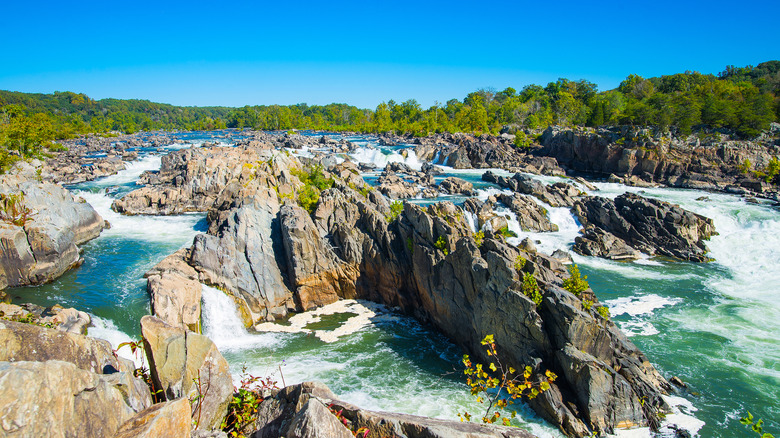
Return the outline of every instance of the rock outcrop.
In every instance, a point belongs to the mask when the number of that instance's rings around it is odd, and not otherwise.
[[[547,210],[529,197],[515,192],[512,196],[501,193],[497,197],[499,201],[508,207],[511,211],[515,213],[522,230],[527,231],[554,232],[559,230],[558,226],[550,222]]]
[[[233,395],[233,386],[228,364],[211,340],[206,337],[179,327],[174,327],[153,316],[146,315],[141,320],[141,327],[146,353],[155,387],[161,389],[165,399],[172,401],[183,397],[192,400],[192,417],[200,419],[199,427],[206,430],[217,429],[227,412],[227,407]]]
[[[54,329],[42,327],[36,325],[3,320],[0,321],[0,361],[14,362],[19,361],[48,361],[53,360],[73,363],[78,368],[98,374],[109,374],[121,371],[132,373],[135,368],[132,363],[124,359],[116,358],[109,342],[78,334],[69,333]]]
[[[97,237],[105,226],[105,222],[89,204],[77,201],[67,190],[55,184],[38,182],[35,170],[28,163],[20,163],[11,173],[0,176],[0,195],[2,199],[0,210],[0,282],[0,289],[7,287],[41,284],[51,281],[81,263],[78,245]]]
[[[637,184],[642,180],[647,183],[656,182],[676,187],[710,190],[727,190],[732,187],[753,185],[756,179],[740,171],[739,166],[747,160],[758,168],[766,166],[771,158],[780,154],[780,147],[766,140],[737,141],[719,133],[700,136],[679,137],[666,133],[657,135],[648,129],[625,126],[621,127],[592,129],[584,128],[567,128],[552,126],[544,132],[540,141],[542,148],[534,152],[539,155],[554,158],[563,166],[573,172],[598,175],[606,177],[612,174],[630,178]]]
[[[598,227],[590,226],[583,229],[582,235],[575,238],[574,251],[582,255],[599,257],[618,261],[625,260],[634,260],[641,257],[641,253],[629,245],[622,239]]]
[[[180,326],[196,332],[200,332],[201,301],[202,287],[196,270],[188,264],[190,257],[190,249],[182,249],[167,257],[143,276],[147,279],[147,287],[150,297],[152,314],[172,326]]]
[[[303,437],[313,438],[320,437],[348,438],[353,436],[352,432],[330,411],[329,406],[341,415],[355,432],[361,428],[367,428],[372,436],[392,438],[412,437],[487,438],[534,438],[529,432],[516,428],[441,420],[395,413],[369,411],[341,401],[323,384],[316,382],[306,382],[284,388],[271,397],[265,399],[258,408],[259,413],[252,438]]]
[[[114,438],[190,438],[192,421],[190,403],[187,398],[181,398],[173,401],[158,403],[138,413],[121,425]]]
[[[547,185],[527,175],[518,173],[510,178],[497,175],[488,170],[481,178],[485,181],[490,182],[522,194],[532,195],[549,205],[553,207],[572,206],[575,202],[573,198],[582,195],[581,191],[572,185],[559,182],[551,185]]]
[[[633,248],[650,255],[661,255],[689,261],[707,261],[705,240],[716,234],[712,220],[665,202],[631,193],[625,193],[612,200],[600,197],[591,197],[578,201],[572,210],[578,217],[583,226],[591,225],[600,228],[603,232],[588,232],[574,249],[587,254],[590,250],[585,247],[605,247],[606,253],[610,252],[606,245],[617,245],[618,252],[625,252],[622,243],[603,233],[605,232],[617,237]],[[604,254],[605,251],[594,250],[594,253]],[[597,242],[590,244],[583,241]]]
[[[124,372],[109,374],[99,374],[79,368],[71,363],[54,360],[39,362],[22,361],[16,362],[0,362],[0,405],[2,409],[3,435],[9,437],[52,436],[67,436],[91,438],[104,438],[113,437],[118,428],[137,413],[151,405],[151,399],[148,388],[144,383],[138,384],[132,373]]]
[[[176,151],[163,156],[160,171],[144,173],[138,183],[147,185],[132,192],[113,202],[112,209],[118,212],[128,214],[142,214],[169,215],[208,210],[229,182],[243,175],[244,179],[252,178],[257,169],[284,155],[270,149],[271,145],[259,143],[252,146],[230,147],[193,148]]]
[[[122,423],[151,405],[151,395],[147,384],[134,376],[135,366],[131,361],[115,357],[110,344],[106,341],[31,324],[0,320],[0,410],[2,414],[2,435],[12,437],[46,436],[112,437]]]

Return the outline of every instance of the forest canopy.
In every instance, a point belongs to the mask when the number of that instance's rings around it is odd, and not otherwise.
[[[780,61],[768,61],[755,66],[738,67],[729,66],[717,75],[689,72],[650,78],[630,74],[616,89],[599,92],[595,84],[586,80],[559,79],[544,86],[528,85],[519,90],[510,87],[503,90],[481,89],[468,94],[463,100],[453,99],[424,109],[416,100],[382,102],[372,111],[337,102],[323,106],[306,104],[245,106],[240,108],[218,107],[183,107],[140,100],[92,99],[86,95],[69,92],[42,94],[0,91],[0,170],[17,156],[34,156],[52,141],[87,133],[132,132],[158,130],[205,130],[225,128],[247,128],[261,130],[305,129],[424,135],[446,132],[495,133],[508,126],[518,129],[543,129],[551,125],[580,126],[629,125],[650,126],[662,131],[670,130],[686,135],[700,129],[725,129],[745,138],[751,138],[768,129],[771,122],[780,120]]]

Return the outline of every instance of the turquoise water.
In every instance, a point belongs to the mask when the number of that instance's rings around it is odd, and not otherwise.
[[[780,417],[780,305],[775,297],[780,269],[780,213],[772,207],[749,204],[733,196],[669,189],[645,189],[643,194],[667,200],[714,219],[718,235],[708,245],[715,262],[702,264],[646,259],[626,264],[574,255],[600,300],[609,306],[614,319],[666,377],[677,376],[691,386],[674,400],[689,417],[673,416],[669,419],[695,430],[702,436],[742,437],[745,433],[737,418],[748,410],[766,421],[767,430],[780,432],[776,419]],[[459,411],[479,412],[468,396],[458,371],[461,352],[447,340],[414,321],[386,311],[367,326],[330,345],[307,333],[246,334],[224,294],[204,292],[204,328],[228,359],[236,377],[245,363],[248,372],[258,375],[271,375],[288,383],[314,379],[326,382],[338,395],[363,407],[456,419]],[[143,274],[168,254],[191,244],[193,237],[206,228],[203,214],[168,217],[124,217],[110,211],[111,200],[134,188],[141,171],[159,168],[160,156],[146,155],[120,174],[71,188],[112,224],[112,228],[83,246],[84,265],[46,286],[9,289],[15,300],[49,305],[57,303],[86,310],[96,317],[91,334],[109,339],[115,345],[137,335],[139,317],[150,312]],[[523,233],[515,222],[509,226],[520,235],[515,243],[527,235],[538,240],[537,247],[544,252],[570,248],[579,226],[566,208],[548,208],[552,221],[561,227],[558,233]],[[398,146],[381,150],[359,148],[352,158],[383,166],[387,161],[403,161],[416,169],[421,164],[412,153],[400,154]],[[169,149],[187,147],[183,139],[197,145],[205,141],[229,144],[233,140],[218,133],[181,133],[183,141]],[[543,437],[560,435],[525,411],[526,427]],[[615,196],[632,188],[600,182],[601,196]],[[479,183],[482,172],[446,169],[448,173]],[[481,198],[498,191],[479,184]],[[366,138],[364,145],[375,144],[375,138]],[[560,178],[538,177],[548,183]],[[463,198],[449,197],[456,203]],[[710,201],[696,199],[706,195]]]

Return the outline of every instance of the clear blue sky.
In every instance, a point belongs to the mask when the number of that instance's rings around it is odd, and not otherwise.
[[[591,80],[602,90],[614,88],[631,72],[647,77],[693,70],[716,74],[729,64],[742,66],[780,58],[780,1],[743,2],[629,1],[614,2],[441,1],[298,1],[78,2],[6,1],[0,20],[0,89],[29,92],[75,91],[97,98],[137,98],[180,105],[323,104],[337,101],[374,109],[380,101],[416,99],[425,107],[454,98],[463,99],[467,93],[485,87],[518,89],[532,83],[543,85],[560,77]]]

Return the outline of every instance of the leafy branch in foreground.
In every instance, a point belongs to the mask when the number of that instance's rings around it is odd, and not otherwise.
[[[518,374],[514,368],[504,365],[499,358],[493,336],[488,334],[480,343],[486,347],[487,355],[495,360],[486,367],[482,364],[476,364],[471,361],[468,355],[464,355],[462,360],[466,368],[463,373],[468,376],[467,381],[472,395],[476,397],[479,402],[487,405],[482,422],[488,424],[496,423],[500,419],[503,425],[509,426],[512,418],[516,417],[516,411],[511,411],[510,418],[503,417],[500,411],[524,396],[532,399],[550,388],[550,384],[558,377],[554,373],[548,370],[543,378],[532,378],[533,370],[529,365],[525,367],[522,374]],[[471,421],[471,415],[467,412],[458,415],[461,421]]]
[[[773,434],[763,432],[763,420],[759,419],[754,422],[754,418],[752,414],[748,411],[746,417],[740,418],[740,423],[751,428],[759,437],[764,438],[774,438]]]
[[[258,407],[264,399],[264,393],[270,390],[279,389],[276,382],[269,377],[263,378],[251,375],[246,372],[246,366],[242,366],[242,371],[241,386],[235,389],[233,397],[228,406],[228,413],[221,424],[221,428],[230,437],[245,437],[252,433],[251,427],[256,419]]]

